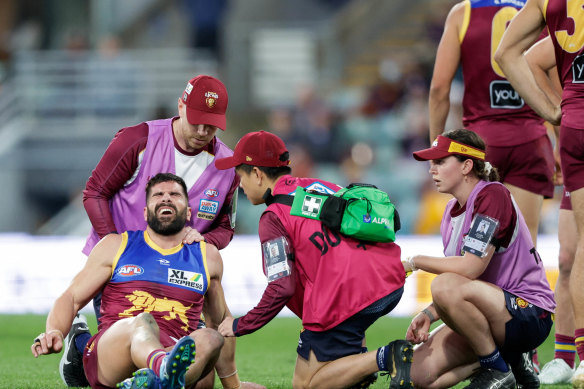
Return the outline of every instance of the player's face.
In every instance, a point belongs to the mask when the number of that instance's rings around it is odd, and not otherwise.
[[[248,174],[240,169],[236,169],[236,172],[240,178],[240,187],[244,192],[249,201],[254,205],[256,205],[264,203],[262,189],[258,182],[258,178],[254,170]]]
[[[430,168],[429,173],[430,173],[438,191],[442,193],[453,193],[459,184],[464,180],[464,176],[462,172],[463,168],[463,163],[453,156],[450,156],[442,159],[430,161]]]
[[[146,214],[146,219],[149,226],[157,233],[163,235],[173,235],[181,231],[185,225],[186,221],[190,219],[190,209],[182,187],[177,183],[173,181],[158,183],[152,187],[147,201]]]

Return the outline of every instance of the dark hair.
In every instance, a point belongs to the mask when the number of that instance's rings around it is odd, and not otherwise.
[[[275,179],[281,176],[291,174],[291,169],[289,166],[275,167],[266,167],[249,165],[245,164],[241,164],[236,167],[235,170],[240,170],[249,175],[255,166],[266,175],[270,179]]]
[[[486,145],[482,138],[475,132],[465,129],[456,129],[443,133],[442,135],[457,142],[467,145],[486,152]],[[478,178],[487,181],[499,181],[499,175],[496,167],[492,166],[490,172],[485,168],[485,161],[467,156],[455,155],[456,158],[461,162],[462,162],[468,159],[473,159],[473,171]]]
[[[145,191],[146,191],[146,200],[150,194],[151,189],[154,185],[165,182],[170,182],[172,181],[177,183],[181,186],[186,197],[188,202],[188,193],[186,185],[183,179],[180,177],[171,173],[158,173],[148,181]]]

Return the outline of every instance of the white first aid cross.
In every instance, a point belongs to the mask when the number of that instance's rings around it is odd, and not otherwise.
[[[303,211],[313,213],[318,213],[319,210],[322,202],[322,199],[313,197],[311,196],[305,196],[303,204]]]

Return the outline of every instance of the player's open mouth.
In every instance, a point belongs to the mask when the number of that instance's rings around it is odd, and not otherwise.
[[[161,206],[157,211],[157,213],[161,216],[169,216],[173,215],[176,211],[173,207],[167,206]]]

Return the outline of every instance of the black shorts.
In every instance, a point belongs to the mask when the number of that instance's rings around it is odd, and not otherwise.
[[[357,354],[361,352],[362,342],[365,336],[365,332],[376,320],[392,311],[400,300],[403,293],[403,287],[378,300],[333,328],[325,331],[313,331],[305,329],[301,331],[297,349],[297,353],[303,358],[309,360],[310,349],[314,352],[316,357],[319,362],[332,361],[348,355]]]
[[[524,300],[504,290],[506,306],[512,317],[505,325],[505,342],[503,346],[500,350],[503,357],[506,361],[512,365],[518,361],[522,353],[530,351],[535,349],[546,340],[549,334],[553,323],[551,313]]]

